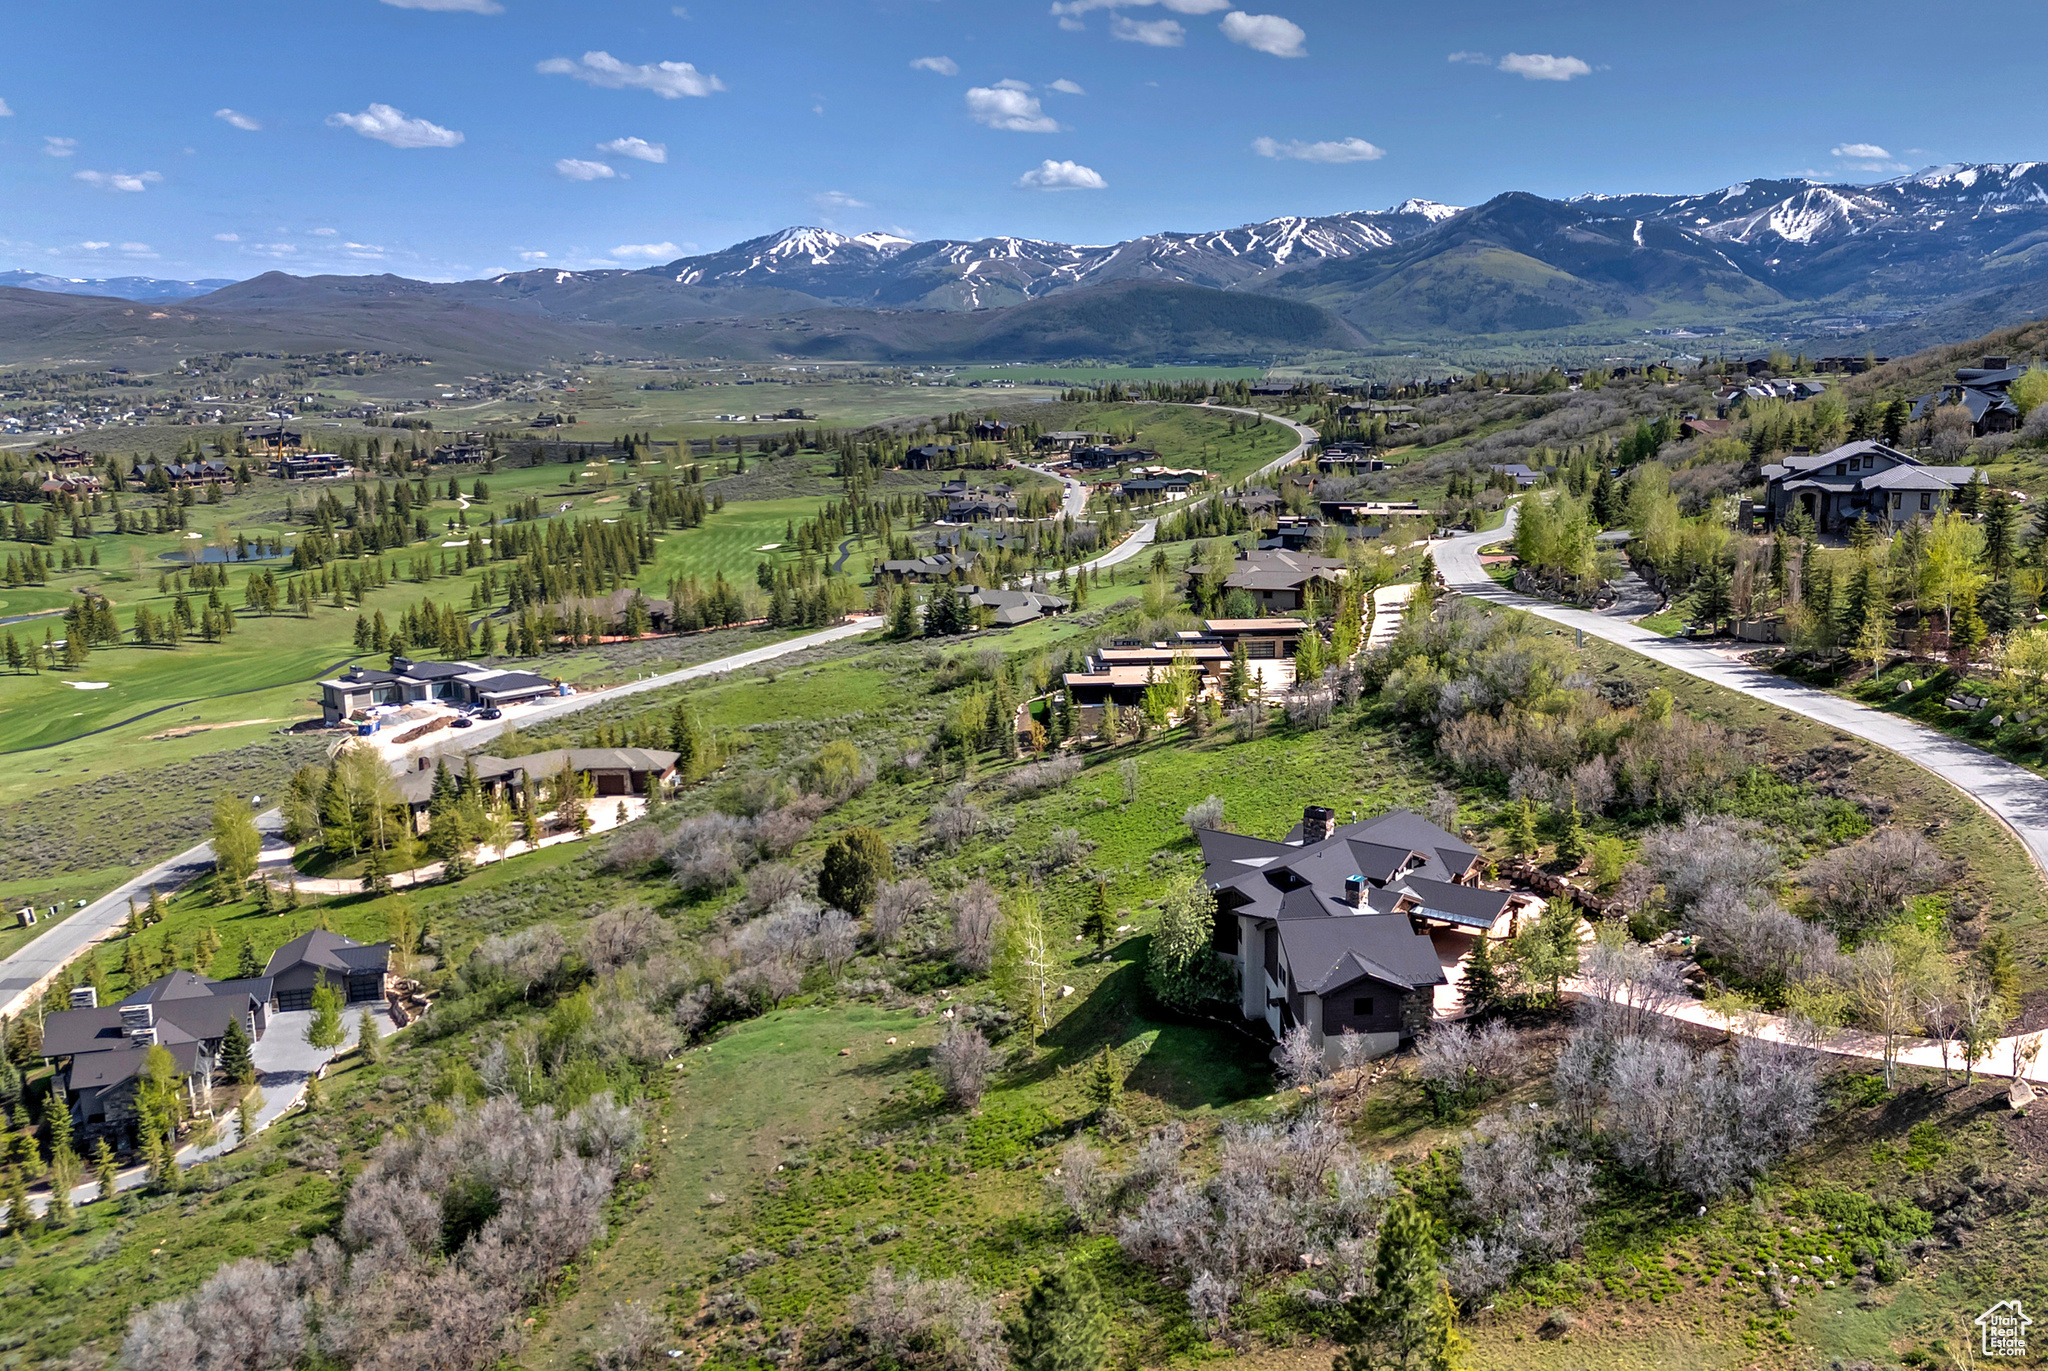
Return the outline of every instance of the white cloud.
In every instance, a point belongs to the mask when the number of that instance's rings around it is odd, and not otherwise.
[[[666,144],[653,143],[638,137],[620,137],[598,145],[598,150],[651,163],[663,164],[669,159]]]
[[[691,17],[689,10],[685,6],[677,5],[671,7],[671,12],[674,17],[684,20],[689,20]]]
[[[1323,163],[1348,163],[1378,160],[1386,155],[1385,150],[1361,138],[1351,137],[1334,141],[1305,142],[1298,140],[1279,141],[1268,137],[1260,137],[1252,143],[1253,150],[1262,157]]]
[[[214,117],[238,129],[245,131],[260,131],[262,127],[261,123],[253,117],[229,108],[223,108],[215,111]]]
[[[310,231],[315,236],[330,237],[337,236],[338,231],[331,227],[321,227]]]
[[[615,178],[618,174],[611,166],[603,162],[583,159],[566,158],[557,160],[554,164],[555,171],[566,178],[579,181],[589,181]]]
[[[159,255],[147,244],[139,242],[123,242],[120,246],[120,251],[125,255],[132,257],[145,257],[152,258]]]
[[[298,251],[297,245],[286,243],[262,244],[250,244],[250,250],[262,255],[281,258],[295,255]]]
[[[502,13],[504,8],[494,0],[382,0],[386,4],[398,8],[442,12],[462,12],[486,15]]]
[[[627,244],[614,247],[610,254],[611,258],[656,261],[671,260],[685,255],[683,249],[671,241],[649,244]]]
[[[1035,88],[1029,83],[1013,78],[1006,78],[994,83],[995,89],[1029,92]]]
[[[821,208],[832,210],[862,209],[871,208],[869,204],[847,193],[836,190],[830,190],[813,196],[814,203]]]
[[[12,117],[14,112],[4,99],[0,99],[0,117]]]
[[[452,148],[466,141],[463,134],[422,119],[409,118],[401,111],[387,104],[373,103],[359,114],[335,113],[326,122],[333,127],[351,129],[364,137],[384,142],[396,148]]]
[[[1592,67],[1577,57],[1542,54],[1527,54],[1509,53],[1498,62],[1498,70],[1512,74],[1518,74],[1529,80],[1567,81],[1591,73]]]
[[[89,251],[98,251],[111,246],[110,242],[87,240],[81,242],[77,245],[79,249]]]
[[[1448,54],[1447,60],[1452,63],[1491,66],[1494,61],[1486,53],[1474,51],[1461,51]]]
[[[235,233],[218,233],[213,236],[215,241],[226,243],[238,243],[241,241],[239,235]]]
[[[1295,58],[1306,56],[1305,31],[1291,21],[1276,15],[1254,15],[1235,10],[1225,16],[1219,28],[1230,41],[1276,57]]]
[[[547,261],[549,255],[546,251],[531,250],[527,251],[521,251],[517,254],[520,260],[531,263]]]
[[[1044,114],[1037,98],[1023,91],[1005,87],[972,87],[965,93],[965,100],[969,113],[976,121],[992,128],[1020,132],[1046,133],[1059,131],[1058,121]]]
[[[345,256],[359,260],[383,260],[387,255],[386,249],[379,245],[350,242],[342,244]]]
[[[74,178],[94,187],[113,191],[137,193],[144,191],[148,184],[160,183],[164,179],[160,173],[149,171],[137,174],[121,172],[107,173],[95,171],[82,170],[73,174]]]
[[[716,76],[698,71],[692,63],[665,61],[653,64],[627,64],[600,50],[587,52],[579,59],[551,58],[536,65],[541,74],[563,74],[596,86],[615,89],[633,88],[648,90],[667,100],[685,96],[707,96],[726,87]]]
[[[1086,25],[1078,18],[1067,16],[1063,16],[1058,19],[1058,27],[1064,31],[1077,32],[1086,30]]]
[[[1069,79],[1061,78],[1050,83],[1048,89],[1060,93],[1078,96],[1085,95],[1085,90],[1077,83]]]
[[[1830,155],[1839,158],[1868,159],[1890,161],[1893,155],[1882,147],[1871,143],[1844,143],[1831,149]]]
[[[1107,183],[1102,176],[1092,169],[1070,160],[1060,161],[1046,159],[1036,168],[1025,173],[1015,184],[1020,188],[1047,191],[1062,191],[1082,189],[1097,190],[1106,188]]]
[[[928,71],[948,77],[957,76],[959,69],[957,62],[946,56],[927,56],[912,60],[910,64],[912,69]]]
[[[74,138],[50,136],[46,135],[44,152],[49,156],[61,158],[73,156],[78,142]]]
[[[1168,19],[1149,21],[1134,20],[1119,14],[1112,22],[1111,35],[1116,39],[1158,47],[1179,47],[1185,43],[1185,28],[1176,21]]]

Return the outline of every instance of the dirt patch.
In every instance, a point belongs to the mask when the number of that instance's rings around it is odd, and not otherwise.
[[[146,741],[159,741],[176,739],[214,731],[282,722],[282,720],[271,718],[261,718],[183,726],[144,736]]]

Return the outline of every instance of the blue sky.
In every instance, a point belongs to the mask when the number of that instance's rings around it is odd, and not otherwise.
[[[248,276],[265,270],[386,272],[443,280],[531,266],[645,265],[799,223],[927,238],[1012,234],[1088,242],[1429,199],[1469,205],[1511,188],[1558,196],[1594,191],[1696,191],[1766,175],[1868,181],[1931,162],[2041,159],[2038,65],[2048,10],[2007,9],[1989,42],[1915,44],[1910,34],[1956,37],[1953,6],[1925,0],[1867,0],[1853,15],[1771,0],[1740,13],[1608,3],[1392,5],[1373,0],[1120,0],[699,0],[684,7],[658,0],[220,0],[205,7],[75,0],[19,6],[9,20],[11,50],[41,56],[0,70],[0,263],[71,275]]]

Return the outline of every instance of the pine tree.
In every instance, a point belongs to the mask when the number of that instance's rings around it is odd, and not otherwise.
[[[118,1182],[118,1168],[113,1151],[106,1137],[101,1137],[98,1141],[94,1156],[95,1176],[98,1190],[97,1199],[108,1200],[116,1194]]]
[[[1428,1219],[1410,1196],[1397,1196],[1380,1228],[1373,1296],[1356,1298],[1345,1307],[1350,1323],[1333,1371],[1451,1371],[1452,1307],[1438,1264],[1437,1247]]]
[[[1509,837],[1511,849],[1519,855],[1532,855],[1538,850],[1539,844],[1536,828],[1534,802],[1525,794],[1520,801],[1514,818]]]
[[[362,1063],[374,1065],[381,1061],[383,1056],[383,1047],[374,1015],[367,1007],[359,1014],[357,1054]]]
[[[1087,1095],[1099,1112],[1105,1115],[1112,1113],[1121,1099],[1123,1088],[1122,1075],[1108,1047],[1104,1046],[1100,1051],[1092,1067],[1086,1086]]]
[[[7,1218],[9,1230],[16,1235],[26,1234],[32,1231],[35,1223],[29,1203],[25,1168],[18,1166],[9,1168],[5,1188],[5,1195],[8,1206]]]
[[[1114,931],[1112,910],[1108,896],[1106,882],[1098,881],[1095,885],[1089,904],[1081,925],[1082,934],[1093,941],[1099,954],[1106,950],[1107,942]]]
[[[1035,1274],[1006,1331],[1012,1364],[1019,1371],[1098,1371],[1106,1359],[1109,1323],[1103,1312],[1097,1286],[1085,1270],[1069,1265],[1055,1272]]]
[[[243,1145],[253,1137],[264,1098],[259,1090],[252,1085],[244,1091],[236,1106],[237,1146]]]
[[[1466,961],[1461,986],[1462,1006],[1468,1015],[1481,1016],[1489,1012],[1501,1002],[1503,990],[1500,974],[1494,959],[1490,938],[1482,933]]]
[[[217,1070],[228,1079],[244,1085],[253,1084],[255,1077],[250,1043],[239,1021],[230,1022],[222,1038]]]
[[[346,1030],[342,1016],[342,999],[339,991],[331,985],[323,983],[313,991],[310,1019],[305,1030],[305,1042],[317,1049],[329,1050],[341,1047],[346,1041]]]
[[[1568,863],[1573,870],[1583,861],[1590,847],[1590,838],[1585,828],[1574,796],[1570,802],[1566,817],[1565,832],[1558,845],[1557,855],[1559,860]]]

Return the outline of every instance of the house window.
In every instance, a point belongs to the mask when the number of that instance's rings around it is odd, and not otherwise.
[[[1847,462],[1839,462],[1835,464],[1835,475],[1841,475],[1846,474]]]
[[[1902,507],[1903,496],[1895,492],[1891,498],[1891,508],[1898,509]]]
[[[1924,511],[1931,509],[1931,493],[1922,493],[1920,496],[1920,509]]]
[[[1370,1018],[1374,1013],[1375,997],[1354,998],[1353,1005],[1353,1016],[1357,1018]]]

